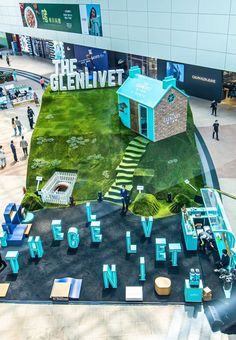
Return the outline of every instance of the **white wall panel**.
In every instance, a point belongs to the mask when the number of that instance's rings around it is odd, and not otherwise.
[[[127,3],[127,10],[130,11],[143,11],[143,12],[147,11],[147,0],[128,0]]]
[[[229,14],[230,10],[230,6],[231,0],[199,0],[199,13],[216,14]],[[232,0],[233,3],[236,0]]]
[[[232,0],[231,5],[231,12],[230,10],[231,15],[236,15],[236,1],[234,0]]]
[[[235,72],[236,70],[236,54],[227,54],[226,57],[226,61],[225,68],[226,70]]]
[[[123,26],[111,25],[110,27],[111,33],[111,37],[121,39],[128,39],[128,28],[127,26]]]
[[[228,39],[227,52],[231,54],[231,53],[236,54],[236,35],[232,35],[228,36]]]
[[[170,51],[170,46],[158,44],[155,44],[149,43],[149,56],[152,57],[156,57],[158,54],[158,58],[163,59],[165,59],[170,60],[171,56]]]
[[[219,33],[227,34],[228,30],[228,21],[229,17],[225,15],[207,15],[201,14],[200,16],[199,14],[199,19],[198,28],[199,32]]]
[[[112,10],[121,10],[126,11],[127,9],[127,1],[125,0],[117,0],[119,1],[113,0],[109,0],[109,9]]]
[[[117,39],[111,38],[111,46],[112,50],[117,51],[128,53],[129,53],[129,47],[128,40],[122,39]]]
[[[138,26],[147,27],[148,25],[148,21],[147,12],[128,12],[128,25],[133,26]]]
[[[204,33],[198,33],[198,41],[197,48],[207,50],[222,52],[226,52],[227,40],[227,35],[220,34]]]
[[[148,11],[153,12],[171,12],[171,0],[148,0]]]
[[[195,63],[196,55],[196,49],[192,49],[180,47],[171,46],[171,59],[175,61],[179,61],[180,60],[184,63],[193,64]]]
[[[129,28],[128,26],[128,36],[129,40],[133,40],[137,41],[146,42],[148,41],[148,32],[147,28],[141,27],[130,26]]]
[[[110,24],[113,25],[127,25],[127,12],[117,11],[110,11]],[[102,13],[101,14],[102,16]]]
[[[197,14],[181,14],[173,13],[172,16],[172,29],[181,30],[193,31],[197,31],[197,26],[198,18]]]
[[[171,41],[172,45],[182,47],[192,48],[196,48],[197,42],[197,33],[195,32],[172,30]]]
[[[171,32],[170,30],[166,30],[153,28],[149,28],[148,35],[148,39],[149,43],[165,44],[170,45],[171,37]]]
[[[236,15],[234,16],[230,16],[229,27],[228,35],[229,34],[235,34],[236,36]]]
[[[175,0],[173,1],[172,2],[172,12],[181,13],[197,13],[198,11],[198,0]]]
[[[147,56],[148,54],[148,43],[136,41],[129,41],[129,53],[131,53],[131,50],[133,54],[142,55]]]
[[[161,13],[149,12],[148,15],[148,23],[149,27],[165,29],[170,29],[171,25],[171,14],[169,13]]]
[[[200,50],[197,50],[197,53],[196,64],[202,66],[220,69],[224,69],[225,61],[225,53],[216,52]]]

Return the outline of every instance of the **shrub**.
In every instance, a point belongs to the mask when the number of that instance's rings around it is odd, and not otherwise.
[[[135,214],[143,216],[153,216],[157,214],[160,208],[160,205],[156,199],[154,195],[150,194],[141,193],[139,194],[138,194],[131,206],[131,209]]]
[[[44,207],[43,204],[43,203],[40,197],[33,193],[26,193],[22,201],[22,205],[26,210],[31,211],[42,209]]]
[[[173,202],[170,206],[170,208],[169,208],[172,213],[179,213],[184,205],[187,207],[195,206],[194,205],[193,201],[186,195],[184,194],[177,194],[174,198]]]

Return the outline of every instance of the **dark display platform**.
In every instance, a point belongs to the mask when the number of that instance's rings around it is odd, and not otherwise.
[[[91,203],[92,213],[97,215],[97,220],[101,221],[101,229],[103,237],[102,244],[91,244],[90,228],[86,225],[85,205],[68,208],[54,209],[46,209],[36,213],[31,233],[32,236],[40,236],[43,242],[44,254],[42,259],[30,259],[27,243],[27,239],[22,247],[8,247],[2,251],[3,258],[7,250],[20,250],[19,261],[20,269],[18,275],[12,274],[9,264],[6,269],[0,272],[0,282],[11,282],[6,300],[44,301],[49,300],[54,278],[71,277],[83,279],[80,301],[113,302],[125,302],[125,286],[143,285],[144,293],[144,302],[171,302],[180,303],[184,302],[184,281],[189,275],[189,268],[199,268],[204,282],[204,286],[209,286],[213,291],[213,299],[224,297],[221,283],[213,271],[214,267],[213,257],[194,252],[186,252],[181,227],[181,219],[180,215],[154,220],[151,239],[145,239],[139,216],[129,213],[125,216],[120,216],[121,208],[117,205],[108,202],[96,203]],[[116,264],[118,283],[118,289],[104,289],[102,272],[103,264]],[[168,276],[172,282],[172,294],[166,297],[157,296],[154,290],[154,281],[156,276]],[[155,237],[165,237],[167,242],[167,261],[162,263],[155,261]],[[78,249],[68,249],[67,234],[68,228],[73,226],[79,228],[80,242]],[[53,241],[51,223],[52,219],[61,219],[64,233],[64,241]],[[178,267],[172,267],[168,250],[168,243],[177,243],[181,243],[182,251],[178,256]],[[130,230],[132,243],[137,245],[137,254],[126,255],[125,232]],[[146,264],[146,280],[143,284],[139,280],[139,256],[144,256]]]

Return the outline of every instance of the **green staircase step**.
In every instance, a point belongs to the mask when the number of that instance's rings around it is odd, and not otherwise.
[[[134,140],[138,141],[142,144],[147,145],[150,141],[141,136],[137,136],[137,138],[136,136]]]
[[[136,154],[132,152],[126,152],[124,157],[128,156],[129,157],[132,159],[132,158],[136,158],[135,159],[137,158],[139,159],[142,157],[138,154]]]
[[[140,143],[140,142],[134,140],[128,144],[130,145],[128,146],[134,146],[140,149],[141,150],[146,150],[146,145]]]
[[[118,173],[116,177],[117,178],[125,178],[130,179],[128,178],[133,178],[133,173],[129,174],[125,173]]]
[[[129,151],[134,152],[138,154],[142,154],[141,155],[147,150],[145,149],[142,150],[137,148],[136,147],[128,146],[126,149],[126,151]]]
[[[128,163],[123,163],[123,160],[118,167],[115,169],[121,168],[119,169],[123,169],[136,168],[137,167],[137,163],[132,163],[126,164]]]
[[[128,168],[122,168],[119,167],[115,169],[121,173],[129,174],[133,174],[136,168],[137,167],[133,168],[132,167]]]

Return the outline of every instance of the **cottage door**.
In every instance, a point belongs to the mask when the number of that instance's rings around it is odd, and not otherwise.
[[[140,132],[139,129],[139,124],[138,107],[138,103],[136,101],[130,100],[130,108],[131,130],[132,130],[138,133]]]

